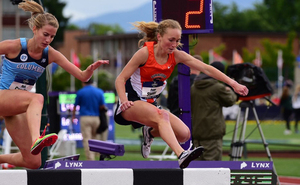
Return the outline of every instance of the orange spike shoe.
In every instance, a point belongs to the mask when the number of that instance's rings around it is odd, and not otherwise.
[[[31,154],[33,155],[37,155],[41,152],[43,148],[49,146],[53,145],[56,141],[58,137],[57,134],[53,133],[46,135],[45,136],[46,129],[49,125],[49,122],[45,127],[45,128],[43,132],[40,137],[36,139],[31,147]]]

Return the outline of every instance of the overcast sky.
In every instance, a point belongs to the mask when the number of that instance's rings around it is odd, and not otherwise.
[[[117,11],[124,11],[134,9],[148,2],[152,2],[152,0],[60,0],[61,2],[65,2],[67,3],[65,8],[64,9],[64,15],[66,16],[70,16],[72,15],[71,21],[74,21],[100,15]]]
[[[71,21],[71,22],[90,17],[94,17],[100,15],[117,11],[125,11],[129,10],[134,9],[148,2],[148,3],[153,1],[151,0],[60,0],[61,2],[65,2],[67,3],[65,8],[64,9],[64,15],[67,16],[72,16]],[[221,3],[226,5],[230,4],[234,2],[241,8],[251,8],[251,5],[255,2],[262,2],[262,0],[214,0],[212,1],[217,1]]]

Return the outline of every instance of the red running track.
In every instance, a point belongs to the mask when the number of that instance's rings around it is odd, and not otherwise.
[[[294,177],[287,177],[279,176],[280,185],[300,185],[300,178]]]

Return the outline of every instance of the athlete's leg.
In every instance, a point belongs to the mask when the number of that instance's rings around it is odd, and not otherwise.
[[[189,137],[190,133],[187,127],[181,122],[182,126],[179,126],[180,122],[171,125],[170,120],[169,113],[168,111],[159,109],[153,105],[146,102],[140,101],[135,101],[133,106],[126,110],[121,113],[124,118],[125,119],[129,121],[134,121],[153,128],[159,132],[159,136],[166,142],[175,153],[178,157],[184,150],[180,145],[177,140],[176,136],[181,139]],[[176,120],[172,117],[171,116],[171,121],[172,121]],[[179,131],[179,127],[183,128],[182,131]],[[173,126],[176,130],[174,134],[173,128]]]
[[[172,113],[168,112],[169,114],[169,119],[173,130],[178,141],[178,142],[183,143],[189,140],[190,136],[190,131],[188,127],[183,123],[181,119],[180,119]],[[158,130],[154,129],[152,130],[151,131],[151,135],[155,137],[160,137]]]
[[[6,128],[15,144],[17,145],[20,151],[21,152],[3,155],[0,155],[0,163],[8,163],[16,166],[29,168],[32,169],[36,169],[40,167],[41,163],[41,155],[33,155],[30,153],[30,149],[32,144],[32,139],[30,131],[27,122],[25,113],[14,116],[9,116],[5,117],[5,120]]]
[[[13,140],[20,149],[20,153],[4,155],[0,155],[0,163],[6,162],[12,164],[16,166],[24,166],[28,168],[38,168],[41,163],[40,155],[35,156],[30,153],[31,146],[35,139],[39,137],[40,133],[41,113],[43,105],[43,97],[42,95],[20,90],[0,90],[0,115],[4,117],[5,121],[6,127],[9,133]]]
[[[0,93],[0,115],[5,117],[17,115],[26,112],[26,116],[27,122],[31,137],[33,143],[40,135],[41,111],[42,113],[43,103],[44,99],[42,95],[25,91],[19,90],[1,90]]]

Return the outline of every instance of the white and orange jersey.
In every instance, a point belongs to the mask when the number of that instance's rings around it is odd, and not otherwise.
[[[170,76],[173,71],[176,64],[174,54],[175,53],[169,54],[168,60],[165,64],[161,65],[155,60],[154,51],[154,42],[146,42],[145,45],[148,49],[149,55],[146,63],[138,68],[126,82],[126,91],[128,94],[128,100],[133,101],[138,99],[152,103],[156,100],[162,92],[167,84],[166,79]]]

